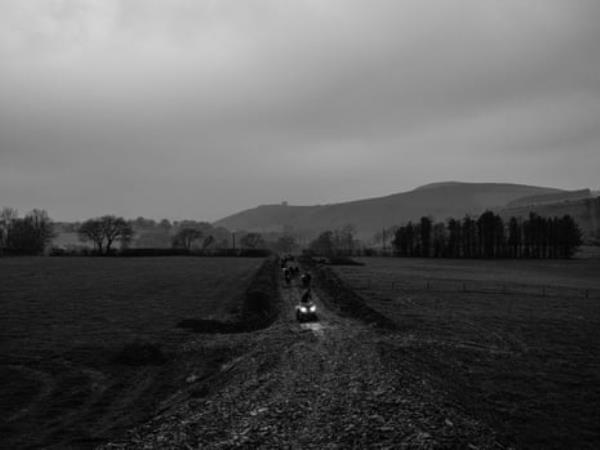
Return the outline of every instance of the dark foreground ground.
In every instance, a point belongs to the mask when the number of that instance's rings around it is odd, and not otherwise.
[[[152,415],[160,399],[178,390],[187,362],[178,349],[189,337],[189,332],[177,327],[177,323],[185,318],[223,319],[236,314],[242,303],[242,295],[262,261],[255,259],[229,258],[33,258],[0,258],[0,448],[20,448],[59,447],[91,448]],[[228,357],[226,353],[208,350],[200,356],[203,370],[210,371]]]
[[[441,390],[420,363],[412,344],[399,334],[338,314],[336,305],[322,289],[316,289],[319,322],[298,324],[292,312],[302,292],[295,281],[292,287],[281,287],[281,316],[272,326],[256,332],[230,335],[199,335],[185,346],[191,360],[197,360],[196,354],[210,348],[238,348],[238,355],[222,365],[212,377],[203,380],[190,366],[187,386],[183,386],[178,396],[163,404],[164,411],[152,420],[108,444],[104,448],[387,448],[504,448],[492,429]]]
[[[168,385],[155,392],[139,383],[136,407],[148,398],[147,415],[134,418],[139,425],[109,429],[93,442],[70,441],[75,447],[130,448],[411,448],[419,449],[598,448],[600,435],[595,426],[598,422],[598,300],[593,300],[596,280],[583,285],[578,280],[595,280],[593,268],[582,266],[569,274],[569,266],[554,268],[515,266],[494,277],[477,262],[470,267],[449,262],[446,268],[424,262],[392,259],[366,259],[367,266],[335,269],[313,267],[319,322],[297,324],[293,310],[302,292],[297,279],[288,288],[276,273],[245,299],[263,304],[268,299],[259,292],[268,292],[269,311],[280,311],[275,321],[266,316],[262,327],[210,326],[211,322],[196,320],[195,333],[186,330],[167,361],[136,368],[140,380],[169,380]],[[112,413],[127,417],[127,408],[115,408],[122,390],[103,406]],[[527,286],[527,270],[533,270],[536,285]],[[569,280],[550,289],[547,280]],[[548,288],[543,295],[539,289],[540,276]],[[73,422],[81,427],[98,425]]]
[[[377,311],[394,320],[403,335],[421,349],[419,359],[422,366],[445,386],[451,397],[495,428],[503,439],[523,448],[599,448],[600,439],[600,260],[546,261],[465,261],[385,258],[364,260],[365,267],[337,267],[336,272]]]

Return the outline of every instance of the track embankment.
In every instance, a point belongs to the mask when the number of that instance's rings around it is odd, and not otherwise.
[[[364,299],[359,295],[341,279],[331,268],[315,262],[310,258],[306,257],[301,260],[302,264],[314,274],[315,284],[325,295],[322,295],[323,300],[328,308],[339,313],[340,315],[357,319],[365,323],[374,325],[381,328],[389,330],[397,330],[397,325],[393,321],[367,305]]]
[[[276,258],[272,257],[265,260],[257,272],[243,295],[241,313],[237,320],[227,321],[221,321],[205,319],[184,319],[178,323],[178,327],[199,333],[239,333],[255,331],[269,326],[276,320],[281,311],[281,303],[278,288],[279,283]]]

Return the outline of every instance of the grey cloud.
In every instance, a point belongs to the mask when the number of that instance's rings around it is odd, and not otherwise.
[[[600,4],[593,1],[458,1],[301,1],[201,2],[181,1],[7,1],[0,26],[0,120],[0,203],[18,206],[40,201],[58,217],[80,217],[111,209],[126,215],[191,216],[208,219],[267,201],[326,202],[396,192],[425,182],[448,179],[517,181],[550,185],[560,178],[562,188],[593,187],[600,160],[590,149],[599,146],[600,65],[598,16]],[[530,155],[550,155],[543,164],[581,163],[578,173],[556,177],[554,166],[538,171]]]

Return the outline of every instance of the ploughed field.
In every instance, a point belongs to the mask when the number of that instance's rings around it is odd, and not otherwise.
[[[365,258],[363,266],[340,266],[335,269],[337,274],[374,309],[392,319],[399,328],[404,344],[389,350],[397,353],[399,347],[442,389],[450,393],[451,401],[481,418],[499,432],[505,442],[511,442],[519,448],[598,448],[600,439],[600,259],[562,261],[524,261],[448,260],[405,258]]]
[[[261,259],[168,257],[138,258],[0,258],[0,442],[9,447],[68,445],[89,447],[104,441],[151,414],[159,403],[181,383],[186,361],[180,350],[190,334],[176,325],[183,319],[192,318],[226,320],[239,313],[245,291],[261,263]],[[203,359],[207,373],[215,367],[224,356],[217,350],[205,354]]]

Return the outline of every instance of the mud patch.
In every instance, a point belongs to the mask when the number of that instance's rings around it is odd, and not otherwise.
[[[307,331],[312,331],[316,336],[323,337],[325,333],[325,331],[324,331],[327,327],[328,326],[320,322],[309,322],[307,323],[301,323],[300,326],[301,329]]]

